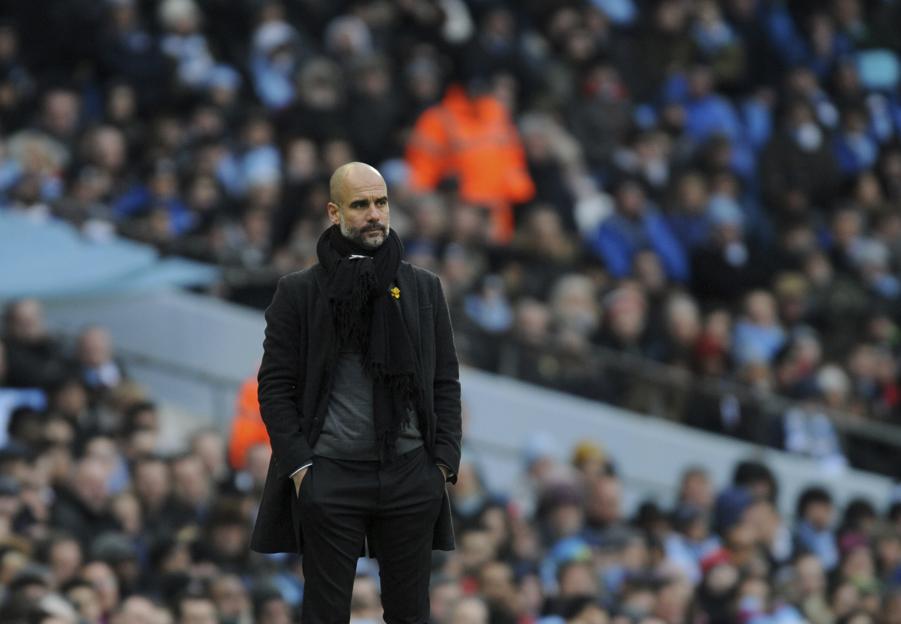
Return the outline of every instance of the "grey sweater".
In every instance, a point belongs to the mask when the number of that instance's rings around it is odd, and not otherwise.
[[[320,436],[313,449],[314,455],[336,459],[369,460],[378,460],[373,413],[373,380],[364,369],[360,353],[342,352],[338,358],[334,372],[334,382]],[[409,424],[401,430],[397,443],[397,452],[401,454],[417,448],[423,444],[417,416],[413,414]]]

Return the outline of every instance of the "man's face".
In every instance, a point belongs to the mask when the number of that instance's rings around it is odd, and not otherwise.
[[[384,180],[374,170],[359,168],[349,172],[344,180],[340,194],[328,204],[329,219],[334,224],[338,224],[344,237],[367,249],[377,249],[387,238],[390,223],[387,190]]]
[[[99,622],[102,615],[102,609],[96,592],[92,587],[84,586],[77,586],[68,592],[67,598],[76,608],[80,616],[87,622]]]
[[[257,620],[259,624],[290,624],[291,620],[290,608],[286,602],[278,597],[267,601],[260,610],[259,616]]]
[[[629,182],[624,185],[622,189],[617,193],[618,207],[621,213],[628,218],[636,219],[642,216],[645,199],[644,193],[640,186],[636,183]]]
[[[247,611],[249,604],[247,593],[238,577],[234,576],[227,576],[223,577],[219,577],[213,584],[211,591],[214,600],[221,616],[238,619]]]
[[[829,527],[832,521],[833,509],[831,504],[824,502],[817,502],[810,505],[806,511],[805,516],[809,523],[814,526],[817,530],[823,530]]]
[[[181,624],[217,624],[218,620],[216,613],[214,604],[210,600],[204,599],[188,599],[183,601],[182,606]]]
[[[135,489],[138,496],[144,503],[157,504],[167,497],[171,490],[171,474],[169,468],[164,462],[154,461],[139,465],[135,475]]]
[[[139,596],[133,596],[123,602],[119,612],[114,619],[115,624],[153,624],[158,621],[158,610],[151,601]]]
[[[91,328],[81,336],[79,354],[80,359],[86,366],[100,366],[112,358],[112,343],[110,335],[105,329],[99,328]]]
[[[9,334],[22,342],[36,342],[46,335],[43,319],[43,311],[40,303],[36,300],[28,299],[17,303],[10,313],[9,328]]]
[[[178,461],[173,465],[172,474],[174,478],[173,487],[175,493],[178,498],[190,504],[202,504],[208,497],[210,493],[210,478],[202,462],[195,456],[189,456]]]

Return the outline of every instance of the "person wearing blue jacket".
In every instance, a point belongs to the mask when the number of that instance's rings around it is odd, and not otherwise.
[[[650,249],[658,255],[668,277],[675,282],[686,282],[689,278],[689,265],[686,253],[665,219],[646,198],[641,185],[635,180],[628,179],[619,183],[616,193],[616,211],[604,220],[589,241],[590,247],[601,258],[612,277],[621,278],[629,275],[632,271],[633,258],[639,251]]]

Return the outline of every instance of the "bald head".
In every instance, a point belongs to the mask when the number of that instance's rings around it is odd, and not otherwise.
[[[384,180],[378,170],[370,165],[360,162],[349,162],[337,168],[332,175],[329,183],[330,201],[340,206],[345,200],[348,189],[363,184],[379,184],[386,186]]]
[[[330,221],[339,226],[341,234],[346,238],[365,248],[376,249],[387,239],[389,230],[389,207],[386,183],[379,172],[371,166],[361,162],[352,162],[341,166],[335,171],[330,180],[330,200],[327,207]]]

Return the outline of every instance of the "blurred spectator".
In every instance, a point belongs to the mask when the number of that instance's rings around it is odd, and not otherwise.
[[[39,411],[46,407],[47,401],[44,392],[36,388],[16,388],[8,387],[7,381],[9,368],[6,347],[0,339],[0,446],[6,443],[7,433],[14,430],[13,416],[16,411],[24,408]]]
[[[826,571],[832,570],[839,562],[839,556],[838,547],[835,541],[835,537],[831,531],[834,519],[834,510],[832,498],[824,488],[812,487],[804,491],[799,497],[797,505],[798,524],[795,537],[797,549],[815,554]]]
[[[511,339],[504,344],[498,356],[498,371],[504,374],[527,380],[534,383],[540,383],[547,377],[547,372],[542,370],[540,364],[540,354],[546,351],[546,343],[550,341],[551,331],[551,314],[547,306],[537,301],[524,299],[517,304],[510,333]]]
[[[662,352],[658,357],[665,362],[688,369],[692,366],[694,359],[694,350],[702,331],[700,310],[694,299],[687,296],[675,293],[666,302],[665,316],[666,332],[660,348]]]
[[[631,274],[633,258],[640,250],[651,248],[660,258],[668,278],[682,283],[689,278],[689,269],[685,253],[664,219],[649,203],[640,184],[634,180],[623,180],[616,187],[616,213],[604,220],[590,241],[593,249],[604,262],[607,269],[614,277],[621,278]]]
[[[678,178],[674,183],[675,191],[666,217],[671,229],[685,250],[690,253],[707,242],[711,226],[707,211],[708,207],[709,191],[705,177],[697,172],[687,172]]]
[[[344,127],[347,99],[340,69],[333,61],[325,57],[315,57],[304,63],[297,71],[297,96],[278,117],[281,131],[290,137],[309,137],[324,144],[329,141],[339,141],[348,138]],[[326,170],[334,170],[330,163],[326,163]],[[347,162],[346,158],[339,162]]]
[[[537,295],[546,291],[548,286],[556,279],[560,278],[565,271],[575,269],[583,255],[578,245],[567,233],[563,218],[556,209],[544,204],[537,204],[530,209],[517,231],[511,244],[511,250],[524,265],[530,276],[529,290]]]
[[[599,62],[587,71],[578,95],[569,105],[567,110],[570,126],[581,145],[587,161],[593,171],[602,172],[609,171],[613,164],[614,152],[625,140],[630,121],[630,107],[629,94],[616,66],[608,63]]]
[[[176,602],[175,615],[177,624],[216,624],[218,618],[213,600],[205,594],[197,593],[188,593],[178,598]]]
[[[137,3],[133,0],[119,0],[108,3],[107,24],[98,47],[99,67],[105,77],[114,77],[124,80],[134,88],[142,106],[153,106],[160,103],[164,96],[164,92],[168,84],[169,69],[166,64],[159,42],[143,25]]]
[[[263,443],[268,444],[268,433],[262,421],[257,395],[257,383],[256,376],[247,379],[241,387],[236,402],[236,411],[231,427],[231,436],[229,442],[229,462],[233,469],[239,470],[245,468],[248,450],[255,445]]]
[[[253,33],[250,62],[250,69],[257,95],[266,107],[273,109],[281,109],[288,105],[294,97],[295,91],[293,81],[299,62],[303,55],[303,48],[299,34],[291,25],[279,19],[273,19],[261,23]]]
[[[6,382],[9,386],[25,388],[32,387],[46,387],[62,378],[67,368],[61,345],[49,332],[45,325],[42,305],[36,299],[24,299],[6,304],[3,317],[3,335],[6,348]]]
[[[552,436],[546,432],[537,432],[529,436],[524,446],[522,458],[525,470],[518,484],[512,489],[511,498],[513,503],[524,517],[532,517],[537,511],[540,494],[545,485],[563,470],[563,466],[559,462],[557,445]]]
[[[488,624],[489,620],[489,612],[487,607],[482,599],[475,597],[463,598],[455,604],[451,611],[450,619],[448,620],[449,624]]]
[[[603,301],[604,307],[604,324],[601,329],[599,341],[603,346],[637,355],[643,354],[647,347],[646,338],[647,322],[648,318],[647,301],[641,288],[633,283],[626,283],[605,296]]]
[[[806,396],[802,403],[788,409],[782,417],[780,444],[785,449],[795,453],[811,456],[821,461],[824,469],[835,471],[844,468],[847,462],[842,451],[837,433],[825,410],[829,401],[834,401],[836,394],[840,395],[847,391],[842,387],[847,383],[840,372],[837,377],[834,369],[824,368],[817,381],[819,386],[806,391],[813,396]],[[816,400],[821,396],[826,400]]]
[[[522,117],[520,129],[526,154],[529,173],[535,183],[536,191],[533,201],[556,212],[565,232],[574,232],[576,228],[574,209],[575,200],[579,192],[579,186],[585,179],[586,170],[582,153],[576,140],[561,123],[549,115],[538,113],[530,113]],[[517,225],[523,221],[517,214]]]
[[[501,242],[509,241],[513,230],[512,204],[525,202],[534,196],[534,186],[526,168],[525,158],[519,137],[509,117],[510,113],[497,99],[480,91],[475,84],[466,89],[458,84],[448,88],[441,103],[427,110],[417,121],[405,156],[411,168],[411,182],[414,188],[433,191],[444,179],[455,177],[462,198],[470,202],[486,205],[492,213],[492,239]]]
[[[774,299],[767,291],[755,291],[746,296],[744,309],[745,313],[735,325],[733,338],[735,356],[738,362],[743,363],[754,361],[771,362],[785,342],[785,333],[779,322]]]
[[[59,498],[54,504],[52,522],[55,526],[66,527],[79,541],[84,549],[91,544],[93,538],[106,530],[116,530],[117,524],[109,509],[109,493],[107,481],[108,475],[107,470],[98,459],[86,458],[79,462],[68,486],[58,492]]]
[[[110,334],[104,327],[93,326],[83,329],[78,340],[77,361],[83,383],[95,396],[114,389],[126,378],[123,365],[114,359],[112,341]]]
[[[193,217],[179,195],[178,181],[173,162],[160,161],[149,171],[144,184],[136,184],[115,200],[112,206],[113,213],[118,220],[122,220],[137,216],[143,221],[134,232],[137,237],[154,242],[163,242],[172,236],[187,232],[193,223]]]
[[[786,103],[781,130],[775,134],[761,155],[761,176],[766,202],[784,211],[786,217],[796,216],[804,218],[806,211],[816,207],[828,207],[838,180],[837,167],[825,133],[817,122],[810,104],[801,100]]]
[[[476,324],[487,332],[492,333],[500,333],[509,329],[512,324],[512,311],[504,291],[503,282],[498,276],[489,275],[484,278],[482,291],[468,295],[464,302],[464,307],[469,318]]]
[[[734,200],[720,197],[712,199],[708,206],[707,215],[710,225],[710,233],[706,243],[696,248],[691,258],[692,276],[692,290],[703,302],[723,304],[738,300],[749,291],[766,285],[768,273],[768,260],[756,246],[746,238],[744,223],[745,219],[740,208]]]
[[[161,50],[175,63],[175,73],[179,83],[190,90],[205,87],[213,68],[214,61],[205,37],[200,29],[200,20],[201,16],[198,6],[191,0],[165,0],[159,5],[158,14],[159,21],[164,31],[161,41]]]
[[[397,135],[397,129],[402,111],[400,104],[393,95],[396,89],[391,64],[387,59],[378,57],[368,60],[358,59],[352,72],[350,101],[348,111],[349,125],[348,134],[357,157],[364,162],[379,162],[387,156],[396,156],[400,154],[401,148]]]

